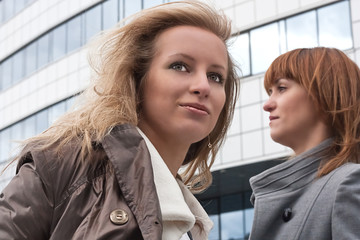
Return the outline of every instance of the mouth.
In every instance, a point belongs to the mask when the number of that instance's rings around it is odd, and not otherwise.
[[[269,116],[269,119],[270,121],[278,119],[280,117],[274,116]]]
[[[211,113],[209,112],[208,108],[201,104],[195,103],[185,103],[183,104],[179,104],[180,107],[182,107],[186,108],[191,111],[199,113],[208,115],[209,114]]]

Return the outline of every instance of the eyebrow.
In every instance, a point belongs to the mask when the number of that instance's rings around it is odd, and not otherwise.
[[[279,78],[272,83],[274,84],[278,84],[281,80],[288,81],[288,79],[281,77],[283,78]]]
[[[196,61],[195,58],[194,58],[191,56],[187,54],[181,53],[175,53],[175,54],[168,56],[171,57],[175,57],[180,56],[190,60],[191,61],[195,62]],[[225,72],[226,68],[224,66],[216,64],[212,64],[211,66],[216,68],[223,69]]]

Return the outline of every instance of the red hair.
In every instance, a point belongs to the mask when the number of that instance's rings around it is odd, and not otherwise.
[[[266,92],[277,79],[284,78],[294,80],[307,90],[316,107],[325,118],[326,121],[332,129],[334,141],[329,153],[329,158],[321,166],[318,172],[318,176],[323,176],[347,162],[359,162],[360,148],[360,69],[354,62],[341,51],[333,48],[318,47],[316,48],[306,48],[293,50],[279,56],[270,66],[265,75],[264,81],[264,85]]]

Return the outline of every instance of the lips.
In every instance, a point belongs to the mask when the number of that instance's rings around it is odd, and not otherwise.
[[[185,103],[183,104],[178,104],[182,107],[190,109],[188,110],[198,111],[200,113],[208,114],[210,113],[208,109],[208,108],[201,104],[197,103]]]
[[[271,121],[279,118],[280,117],[274,116],[269,116],[269,120]]]

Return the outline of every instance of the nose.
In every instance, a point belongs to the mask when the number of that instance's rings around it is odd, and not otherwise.
[[[191,82],[190,88],[190,92],[199,96],[200,97],[208,97],[210,92],[210,84],[206,73],[199,73],[195,75]]]
[[[266,102],[265,102],[263,106],[263,110],[269,112],[273,111],[275,109],[276,105],[275,101],[270,97],[269,98]]]

